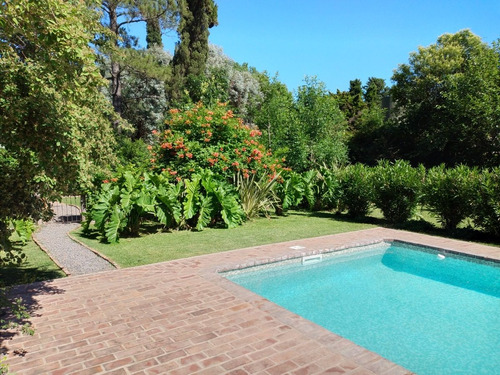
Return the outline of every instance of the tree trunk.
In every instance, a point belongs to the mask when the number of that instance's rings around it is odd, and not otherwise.
[[[112,86],[111,90],[112,98],[112,102],[115,112],[121,115],[122,111],[122,98],[121,75],[121,68],[119,62],[113,61],[113,57],[111,55],[111,80]],[[118,19],[117,12],[117,3],[108,3],[108,8],[110,25],[109,28],[116,36],[118,39],[119,33]],[[118,43],[116,39],[115,44],[118,47]],[[115,128],[117,125],[115,123]]]

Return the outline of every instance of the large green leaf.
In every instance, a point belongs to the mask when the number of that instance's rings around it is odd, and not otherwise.
[[[213,206],[211,197],[207,196],[203,197],[202,197],[199,211],[199,215],[196,227],[196,229],[201,231],[202,230],[210,224],[212,218],[213,210]]]
[[[219,187],[218,187],[213,191],[213,195],[216,199],[221,209],[221,215],[225,223],[229,228],[233,228],[241,224],[245,215],[243,210],[236,197],[237,197],[236,193],[231,191],[228,187],[225,186],[225,183],[221,182]]]
[[[317,174],[316,170],[310,170],[308,171],[302,175],[303,187],[303,191],[304,197],[306,200],[310,208],[314,207],[315,199],[314,189],[315,185],[315,179],[317,175]]]
[[[121,216],[121,212],[118,206],[115,206],[108,220],[105,225],[105,236],[109,243],[113,243],[118,242],[120,230],[121,230],[123,226],[121,222],[122,218]]]
[[[168,227],[172,227],[176,225],[176,223],[180,223],[182,216],[182,207],[179,199],[180,197],[180,185],[169,185],[167,188],[163,187],[160,188],[156,195],[157,203],[155,207],[155,212],[156,216],[160,222]]]
[[[197,212],[199,206],[199,202],[202,196],[200,189],[200,176],[193,176],[192,180],[184,180],[185,186],[185,199],[183,204],[184,208],[184,215],[187,220],[195,216]]]

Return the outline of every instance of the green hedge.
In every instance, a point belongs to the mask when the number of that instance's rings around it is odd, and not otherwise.
[[[362,217],[368,215],[373,206],[378,207],[389,222],[396,225],[402,224],[411,218],[419,205],[433,213],[445,229],[452,230],[467,219],[471,219],[476,228],[495,235],[500,236],[500,168],[480,170],[461,165],[453,168],[437,167],[426,170],[421,166],[413,168],[408,162],[399,160],[392,163],[383,161],[373,168],[360,164],[349,165],[343,168],[321,169],[317,171],[311,171],[301,175],[293,173],[284,177],[284,183],[277,188],[282,190],[285,186],[289,192],[294,192],[293,199],[286,199],[286,208],[295,208],[307,206],[316,210],[334,210],[347,213],[351,217]],[[311,197],[306,197],[306,191],[315,192],[314,205],[310,205]]]

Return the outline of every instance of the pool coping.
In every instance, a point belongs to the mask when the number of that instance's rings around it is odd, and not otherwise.
[[[249,266],[317,254],[332,248],[346,248],[372,244],[382,241],[401,241],[461,254],[500,261],[500,248],[444,238],[384,228],[374,228],[365,230],[253,247],[137,267],[72,277],[17,287],[15,293],[30,300],[34,308],[33,322],[37,331],[34,336],[16,336],[2,344],[9,349],[8,362],[11,371],[19,375],[42,373],[51,374],[91,373],[142,374],[166,373],[173,374],[313,374],[328,373],[366,375],[403,375],[411,372],[239,286],[219,274],[224,269]]]

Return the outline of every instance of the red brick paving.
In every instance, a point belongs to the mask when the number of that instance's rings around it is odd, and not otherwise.
[[[217,271],[264,263],[274,260],[313,254],[330,249],[397,239],[496,259],[500,259],[500,249],[459,241],[394,230],[376,228],[367,230],[250,248],[131,268],[74,277],[20,287],[16,291],[34,306],[32,321],[37,332],[32,337],[18,335],[2,344],[9,349],[8,362],[10,370],[18,375],[39,374],[235,374],[305,374],[394,375],[409,374],[407,370],[256,295],[221,277]],[[305,246],[303,250],[291,250],[292,245]],[[15,355],[13,351],[26,354],[22,356]]]

